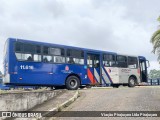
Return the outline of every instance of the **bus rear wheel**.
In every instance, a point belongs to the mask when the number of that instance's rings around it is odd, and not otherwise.
[[[128,82],[128,86],[131,87],[135,87],[135,86],[136,82],[135,84],[136,80],[134,77],[130,77]]]
[[[69,76],[66,81],[66,88],[69,90],[77,90],[78,89],[80,85],[80,82],[79,78],[78,78],[75,76]]]

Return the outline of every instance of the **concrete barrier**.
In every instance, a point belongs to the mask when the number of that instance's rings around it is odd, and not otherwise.
[[[52,91],[46,90],[44,91],[37,91],[21,92],[4,93],[1,93],[0,96],[0,111],[24,111],[30,109],[35,106],[44,102],[45,101],[46,101],[56,96],[61,93],[62,93],[62,90],[56,90]]]

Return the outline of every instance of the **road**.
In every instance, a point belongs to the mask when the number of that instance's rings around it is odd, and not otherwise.
[[[121,88],[101,89],[92,89],[80,90],[80,97],[73,103],[68,107],[64,110],[67,111],[160,111],[160,87],[137,87],[133,88],[123,87],[119,87]],[[124,119],[128,120],[132,119],[137,120],[159,120],[160,118],[130,118],[132,117],[126,118],[121,118],[111,117],[113,118],[108,118],[106,119],[113,120],[124,120]],[[71,118],[65,117],[67,118],[62,117],[59,117],[55,119],[58,120],[81,120],[82,118],[75,117],[77,118],[69,117]],[[82,119],[84,119],[88,120],[99,119],[105,119],[107,118],[100,117],[102,118],[96,118],[98,117],[92,118],[86,117]],[[60,116],[63,114],[64,113],[60,113]]]

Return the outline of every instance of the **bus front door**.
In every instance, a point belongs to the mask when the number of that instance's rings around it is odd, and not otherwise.
[[[141,82],[147,82],[147,71],[146,60],[140,60],[140,74]]]
[[[101,84],[101,79],[100,75],[101,77],[100,73],[101,75],[100,64],[100,55],[96,54],[87,54],[87,66],[88,66],[87,70],[87,74],[88,78],[91,82],[92,85],[97,85]]]

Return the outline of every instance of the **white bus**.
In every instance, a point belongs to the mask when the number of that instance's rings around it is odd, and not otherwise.
[[[103,65],[108,74],[108,76],[105,76],[106,79],[109,78],[108,80],[110,84],[112,84],[113,87],[117,87],[122,84],[124,85],[128,85],[130,87],[135,87],[133,86],[138,85],[143,82],[147,82],[147,69],[149,66],[149,62],[145,57],[141,56],[134,56],[114,54],[104,54],[103,57]],[[105,72],[102,68],[102,74],[103,76]]]

